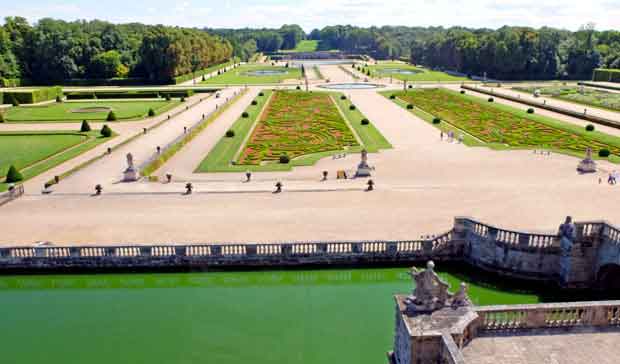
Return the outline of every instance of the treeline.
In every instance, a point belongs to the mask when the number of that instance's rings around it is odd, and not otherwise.
[[[232,47],[229,42],[200,30],[174,27],[152,26],[135,23],[127,24],[113,24],[97,20],[68,22],[45,18],[32,26],[22,17],[8,17],[0,28],[0,79],[27,79],[36,84],[56,83],[71,79],[102,79],[136,77],[159,83],[168,82],[177,76],[223,62],[231,58]]]
[[[278,29],[252,29],[248,28],[242,29],[205,29],[210,33],[222,37],[231,43],[233,47],[233,55],[246,61],[254,54],[258,52],[270,53],[282,50],[294,49],[300,41],[307,37],[304,31],[299,25],[284,25]]]
[[[488,77],[502,79],[555,79],[559,78],[590,79],[593,71],[596,67],[620,68],[620,31],[596,31],[590,24],[575,32],[550,28],[504,27],[496,30],[488,29],[471,29],[459,27],[448,28],[438,27],[381,27],[363,28],[348,26],[333,26],[313,30],[308,38],[320,40],[322,49],[339,49],[344,51],[371,55],[379,59],[406,59],[417,64],[474,75],[482,75],[486,73]]]

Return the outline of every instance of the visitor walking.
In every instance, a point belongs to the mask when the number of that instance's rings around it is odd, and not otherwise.
[[[440,132],[440,137],[441,141],[443,141],[444,135],[443,131]]]

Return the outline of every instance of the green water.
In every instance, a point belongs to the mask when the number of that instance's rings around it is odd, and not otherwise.
[[[339,363],[376,364],[385,362],[385,352],[391,348],[394,319],[393,294],[411,291],[411,281],[405,268],[370,269],[158,274],[0,277],[0,338],[2,363],[93,364],[132,363],[199,363],[238,364],[297,363],[310,364]],[[507,290],[496,282],[486,282],[477,274],[460,275],[454,268],[450,273],[440,273],[456,289],[460,280],[469,281],[472,300],[479,305],[511,303],[533,303],[546,299],[540,295]]]

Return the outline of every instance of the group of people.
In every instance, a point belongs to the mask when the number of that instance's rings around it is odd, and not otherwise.
[[[452,142],[455,140],[455,136],[454,131],[449,131],[446,133],[445,134],[443,130],[440,133],[440,138],[443,142],[444,138],[445,135],[448,142]],[[460,133],[457,140],[458,144],[463,143],[464,139],[464,135],[461,133]]]
[[[616,185],[617,184],[617,180],[620,178],[620,174],[618,171],[614,171],[608,175],[608,184],[612,185]]]

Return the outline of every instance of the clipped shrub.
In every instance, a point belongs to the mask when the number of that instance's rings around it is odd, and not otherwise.
[[[0,123],[4,123],[5,121],[3,113],[0,112]]]
[[[107,124],[103,126],[100,132],[103,137],[107,138],[112,136],[112,131],[110,127]]]
[[[288,164],[290,161],[290,159],[288,155],[284,154],[279,157],[279,163],[284,164]]]
[[[368,119],[365,118],[361,120],[361,125],[369,125],[369,123],[370,123]]]
[[[11,103],[13,107],[17,107],[21,105],[20,104],[17,98],[13,96],[12,99]]]
[[[258,96],[262,97],[263,95],[264,97],[264,93],[262,91],[260,92],[259,92]]]
[[[225,136],[228,138],[232,138],[236,135],[235,134],[234,130],[230,129],[226,131]]]
[[[489,97],[491,98],[488,98],[488,102],[494,102],[494,98],[493,97]]]
[[[298,86],[296,86],[296,90],[301,90],[301,88],[298,84]]]
[[[532,108],[528,108],[527,111],[528,114],[534,114],[535,110]]]
[[[183,97],[185,96],[181,97],[180,102],[185,102],[185,97]]]
[[[600,149],[598,153],[599,157],[605,158],[609,157],[611,153],[610,153],[609,149],[603,148],[604,149]]]
[[[341,95],[340,99],[342,100],[346,100],[347,97],[345,95]]]
[[[249,116],[249,114],[248,113],[244,111],[242,114],[243,119],[244,118],[248,118]]]
[[[392,94],[392,96],[391,94],[389,98],[392,99],[396,99],[396,95]]]
[[[165,99],[167,101],[171,101],[171,96],[170,94],[166,94]]]
[[[255,100],[254,99],[251,103],[251,105],[255,105],[253,106],[257,105],[258,102]]]
[[[148,116],[150,117],[154,117],[155,115],[155,111],[151,108],[149,108],[148,112]]]
[[[441,121],[441,119],[437,117],[435,117],[432,121],[433,124],[439,124]]]
[[[410,110],[414,108],[414,105],[412,104],[408,104],[406,108]]]
[[[370,70],[367,70],[366,75],[368,76],[372,75],[371,74]]]
[[[110,111],[107,116],[106,119],[106,121],[116,121],[117,119],[116,115],[115,115],[114,111]]]
[[[408,88],[411,89],[414,87],[412,85],[408,85]]]
[[[592,124],[588,124],[587,126],[586,124],[585,130],[588,131],[593,131],[595,130],[595,126]]]
[[[56,103],[62,103],[62,99],[61,96],[56,96]]]
[[[13,183],[21,181],[24,179],[23,176],[17,169],[14,165],[11,165],[7,173],[6,178],[6,183]]]
[[[89,124],[86,120],[83,120],[81,126],[80,131],[83,132],[90,132],[91,130],[91,128]]]
[[[349,106],[349,110],[355,110],[356,108],[356,106],[352,104],[352,105]]]
[[[466,93],[465,90],[461,90],[460,92],[461,94],[465,94]]]

